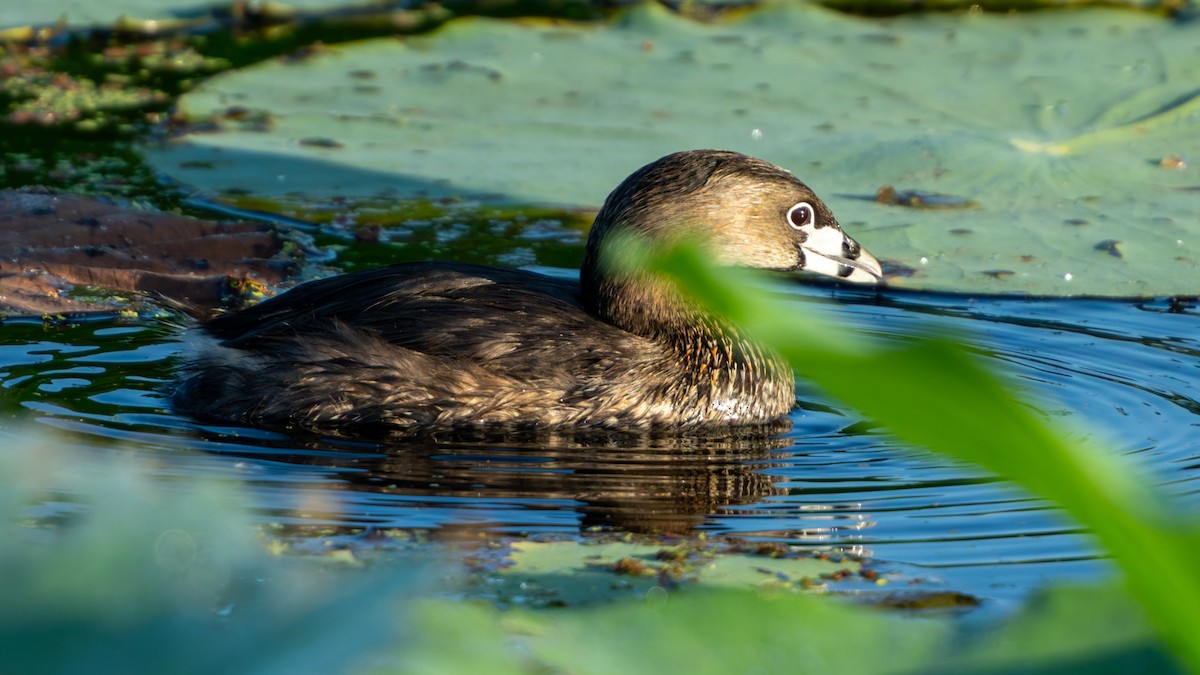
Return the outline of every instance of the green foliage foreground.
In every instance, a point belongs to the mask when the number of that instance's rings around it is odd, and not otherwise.
[[[951,617],[911,617],[820,596],[775,592],[694,590],[577,609],[502,611],[487,603],[448,599],[431,566],[385,559],[361,568],[324,560],[266,555],[228,485],[166,485],[125,453],[70,447],[24,430],[7,436],[0,452],[0,575],[0,653],[7,672],[38,673],[497,673],[703,673],[762,672],[829,673],[1178,672],[1133,600],[1114,587],[1059,589],[1038,598],[1030,607],[1000,623],[976,625]]]
[[[698,248],[680,246],[652,263],[676,280],[695,297],[778,350],[804,377],[883,425],[902,440],[927,449],[983,466],[1054,502],[1091,530],[1125,573],[1126,582],[1168,644],[1196,672],[1200,672],[1200,641],[1196,640],[1200,602],[1200,579],[1192,566],[1195,554],[1200,551],[1200,533],[1194,513],[1168,503],[1138,470],[1087,438],[1060,429],[1014,396],[1015,387],[989,372],[975,356],[948,337],[931,335],[897,347],[879,348],[805,316],[797,316],[754,290],[751,274],[736,270],[719,270],[708,264]]]
[[[882,349],[802,318],[750,286],[756,281],[707,266],[695,249],[679,248],[656,261],[660,268],[789,357],[800,373],[913,443],[988,467],[1055,501],[1093,531],[1121,567],[1128,592],[1120,586],[1053,590],[999,624],[890,613],[822,597],[752,591],[696,590],[580,609],[504,612],[486,603],[447,599],[444,567],[383,558],[364,568],[265,553],[231,489],[154,479],[132,452],[66,446],[27,431],[9,432],[0,447],[0,653],[11,672],[510,673],[946,672],[1179,672],[1164,644],[1191,670],[1200,672],[1200,647],[1188,638],[1197,632],[1200,587],[1188,568],[1198,541],[1193,522],[1179,518],[1130,466],[1083,441],[1074,441],[1014,398],[1009,387],[946,337],[929,337]]]

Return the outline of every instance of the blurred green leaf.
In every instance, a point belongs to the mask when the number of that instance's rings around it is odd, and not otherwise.
[[[579,673],[723,673],[738,672],[789,673],[892,673],[915,672],[928,663],[953,630],[951,623],[939,621],[910,621],[820,598],[789,596],[757,597],[749,594],[709,592],[672,597],[661,603],[625,604],[579,613],[567,620],[547,619],[543,635],[531,645],[535,654],[549,663]]]
[[[677,672],[1034,673],[1176,672],[1138,608],[1122,590],[1104,587],[1053,591],[1002,622],[968,622],[938,614],[895,613],[786,592],[772,583],[757,591],[696,590],[687,594],[654,592],[612,603],[537,612],[503,612],[491,605],[451,600],[419,600],[432,590],[414,586],[424,576],[410,565],[319,566],[312,560],[268,557],[259,548],[229,486],[175,484],[150,475],[133,454],[97,448],[65,448],[38,435],[5,433],[10,442],[0,454],[0,575],[0,650],[12,672],[464,673],[648,673]],[[550,586],[562,568],[646,555],[646,547],[560,544],[526,546],[511,576],[526,589]],[[817,561],[738,558],[731,573],[727,556],[698,564],[716,582],[802,568],[813,574],[828,568]],[[565,582],[587,583],[586,575]]]
[[[1200,672],[1200,643],[1193,638],[1200,625],[1200,580],[1191,564],[1200,550],[1200,532],[1194,512],[1182,513],[1150,487],[1150,476],[1093,441],[1060,428],[1016,398],[1016,387],[991,373],[961,345],[943,336],[918,337],[896,348],[853,343],[851,348],[788,338],[814,331],[815,316],[797,316],[745,283],[743,273],[714,268],[697,245],[684,245],[662,255],[657,267],[674,278],[699,301],[729,313],[732,320],[779,351],[803,377],[876,420],[905,442],[987,468],[1054,502],[1092,531],[1120,565],[1134,594],[1144,604],[1152,621],[1176,652]],[[841,335],[845,331],[824,325],[830,335]]]
[[[1144,610],[1121,588],[1110,586],[1056,588],[1037,596],[1017,614],[1000,623],[970,624],[961,626],[952,648],[943,650],[948,657],[941,663],[931,663],[925,673],[1001,673],[1005,672],[1086,673],[1090,675],[1126,673],[1163,673],[1180,672],[1178,664],[1162,646],[1146,619]]]
[[[404,604],[404,614],[409,624],[409,638],[399,650],[394,644],[376,644],[374,666],[363,670],[368,673],[403,673],[407,675],[442,675],[476,673],[492,675],[539,672],[530,667],[513,629],[514,623],[490,605],[467,602],[416,600]]]
[[[212,484],[164,485],[149,476],[133,454],[122,456],[100,448],[73,448],[41,434],[3,430],[5,442],[0,456],[0,535],[0,646],[6,673],[328,673],[352,671],[368,649],[398,634],[393,597],[419,580],[420,570],[388,575],[325,574],[310,561],[271,559],[262,549],[233,489]]]
[[[668,672],[707,673],[755,672],[804,673],[854,672],[863,675],[898,673],[1168,673],[1180,672],[1156,640],[1139,607],[1120,588],[1098,587],[1053,590],[1036,598],[1030,606],[1000,621],[966,623],[943,615],[911,616],[817,597],[740,591],[713,591],[654,596],[645,601],[630,600],[582,609],[508,613],[478,606],[437,601],[413,605],[413,622],[421,627],[419,644],[432,646],[433,654],[409,654],[376,672],[468,672],[465,668],[490,661],[498,672],[543,672],[657,674]]]

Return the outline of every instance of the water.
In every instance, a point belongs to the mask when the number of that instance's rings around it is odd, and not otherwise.
[[[265,522],[347,538],[367,527],[446,531],[464,527],[519,535],[574,534],[589,530],[705,532],[850,551],[890,562],[910,575],[989,598],[1015,598],[1048,581],[1096,577],[1108,569],[1085,533],[1053,508],[977,469],[903,447],[856,414],[801,383],[791,431],[775,439],[717,443],[694,439],[611,439],[586,445],[572,440],[503,443],[432,439],[388,447],[369,443],[294,437],[256,429],[199,424],[171,413],[164,394],[181,347],[168,324],[96,322],[62,328],[17,322],[0,328],[0,405],[5,413],[59,429],[80,445],[138,455],[167,481],[204,477],[245,483],[250,507]],[[1036,406],[1138,459],[1167,490],[1195,504],[1200,405],[1200,311],[1164,302],[987,298],[863,292],[794,285],[781,290],[799,312],[814,312],[885,340],[902,340],[934,326],[958,332],[993,365],[1009,374]]]

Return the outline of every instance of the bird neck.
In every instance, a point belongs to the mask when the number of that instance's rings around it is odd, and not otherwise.
[[[683,296],[675,286],[666,280],[643,273],[597,276],[595,266],[585,262],[581,278],[583,303],[591,312],[622,329],[655,341],[674,353],[694,381],[735,396],[740,394],[761,395],[761,386],[766,380],[776,385],[784,383],[788,392],[793,388],[791,370],[773,351],[749,337],[729,322],[713,315]]]

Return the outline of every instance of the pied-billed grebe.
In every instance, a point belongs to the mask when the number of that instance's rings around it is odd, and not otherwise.
[[[173,398],[178,410],[201,418],[355,433],[406,433],[445,429],[610,429],[705,428],[766,424],[787,415],[794,402],[794,378],[786,363],[727,324],[707,316],[661,281],[603,266],[600,253],[621,233],[635,233],[652,244],[694,235],[706,240],[719,263],[775,270],[807,270],[856,282],[878,283],[883,275],[877,260],[844,233],[826,206],[808,187],[780,167],[734,152],[700,150],[670,154],[634,172],[610,194],[591,227],[579,284],[524,271],[442,262],[401,264],[309,282],[244,311],[220,316],[192,331],[198,348],[185,360]]]

